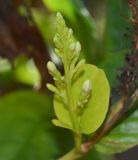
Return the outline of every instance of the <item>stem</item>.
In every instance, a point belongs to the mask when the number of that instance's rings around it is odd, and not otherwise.
[[[74,139],[75,143],[76,152],[80,152],[81,143],[82,137],[81,133],[76,133],[75,131],[74,135]]]
[[[79,131],[78,118],[76,112],[76,107],[74,101],[73,95],[72,92],[71,79],[70,75],[69,64],[67,63],[65,63],[64,68],[65,74],[66,90],[68,102],[68,108],[70,116],[73,126],[73,128],[74,128],[76,132],[74,132],[74,134],[75,148],[76,152],[79,152],[80,151],[81,143],[81,133]]]
[[[115,115],[113,111],[112,117],[109,118],[105,123],[104,127],[100,130],[99,131],[95,136],[91,137],[88,141],[83,144],[81,144],[81,150],[79,152],[75,152],[75,150],[72,150],[69,152],[64,156],[60,159],[58,160],[75,160],[82,157],[88,153],[90,149],[92,149],[96,143],[100,140],[106,135],[113,129],[113,125],[114,127],[118,122],[122,118],[124,114],[122,115],[119,114],[123,112],[121,112],[124,107],[125,109],[128,106],[132,106],[138,99],[138,89],[136,89],[136,90],[132,96],[128,99],[127,103],[124,104],[124,101],[122,97],[122,99],[123,107],[120,107],[120,105],[119,103],[119,107],[117,105],[117,109],[118,108],[120,108],[116,113],[116,108],[115,109]],[[66,158],[70,158],[71,159],[66,159]]]
[[[77,153],[75,149],[72,149],[71,151],[66,154],[62,157],[57,160],[75,160],[82,157],[82,154],[78,152]]]

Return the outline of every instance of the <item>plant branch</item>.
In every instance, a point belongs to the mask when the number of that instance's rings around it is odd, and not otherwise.
[[[113,112],[113,113],[105,123],[103,127],[94,137],[90,138],[87,142],[82,145],[83,151],[84,152],[85,150],[86,154],[90,149],[94,147],[94,145],[110,132],[116,125],[120,120],[124,119],[124,117],[126,114],[127,110],[126,109],[124,113],[123,110],[126,108],[132,108],[133,104],[138,100],[138,89],[136,89],[136,90],[128,100],[124,101],[124,98],[122,98],[122,99],[119,104],[118,104],[119,106],[116,106]],[[118,107],[121,109],[116,112],[116,108],[118,108]],[[122,103],[122,108],[121,106],[120,108],[120,103]]]
[[[78,124],[79,124],[77,120],[78,120],[77,116],[75,111],[76,109],[74,102],[72,91],[71,86],[71,79],[70,75],[69,64],[66,62],[64,66],[65,76],[66,90],[68,102],[68,108],[70,115],[72,123],[74,128],[77,132],[74,132],[75,149],[78,153],[80,151],[81,141],[81,133],[79,133],[79,128]]]
[[[100,130],[92,137],[86,142],[81,145],[81,149],[78,153],[74,151],[74,149],[69,152],[64,156],[60,159],[58,160],[75,160],[84,156],[89,152],[89,150],[93,148],[97,142],[98,142],[112,130],[120,120],[124,119],[124,115],[125,117],[126,115],[127,110],[126,109],[124,113],[123,110],[126,108],[131,109],[133,105],[138,99],[138,89],[136,89],[134,93],[133,93],[131,97],[126,100],[124,99],[126,98],[122,97],[119,103],[115,106],[113,111],[112,112],[111,116],[109,116],[101,130]],[[69,157],[70,157],[70,159],[66,159]]]

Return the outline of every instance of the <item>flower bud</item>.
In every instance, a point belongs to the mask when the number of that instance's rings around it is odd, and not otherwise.
[[[73,30],[70,28],[68,31],[68,38],[70,38],[73,34]]]
[[[51,61],[50,60],[47,64],[48,71],[51,72],[55,72],[57,70],[55,64]]]
[[[92,88],[91,83],[91,81],[89,80],[85,80],[87,81],[84,81],[81,93],[78,101],[77,105],[79,109],[86,107],[85,106],[88,102],[91,95]]]
[[[63,17],[60,12],[57,12],[56,17],[57,21],[59,21],[61,25],[65,25],[65,23]]]
[[[52,61],[50,61],[47,63],[47,67],[49,72],[53,77],[58,79],[61,75],[59,71],[57,69],[55,65]]]
[[[53,40],[55,44],[55,45],[59,45],[61,42],[60,43],[61,40],[60,35],[57,33],[56,33],[53,39]]]
[[[63,17],[60,12],[57,12],[56,17],[59,18],[63,18]]]
[[[54,50],[56,54],[57,52],[57,55],[60,55],[60,51],[56,48]]]
[[[71,43],[69,47],[70,51],[73,52],[75,51],[76,45],[75,43]]]
[[[81,51],[81,45],[79,41],[76,42],[75,52],[78,53]]]
[[[85,80],[83,84],[82,91],[83,92],[86,94],[90,94],[92,90],[92,88],[91,81],[89,80]]]
[[[46,87],[51,91],[57,94],[59,94],[59,92],[57,88],[53,85],[48,83],[47,85],[46,83]]]

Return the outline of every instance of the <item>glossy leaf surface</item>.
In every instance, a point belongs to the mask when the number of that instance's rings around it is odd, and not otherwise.
[[[96,149],[101,152],[106,154],[110,154],[119,153],[127,150],[137,145],[138,143],[138,110],[137,110],[128,118],[124,121],[112,131],[111,132],[110,134],[101,140],[99,144],[96,145]]]

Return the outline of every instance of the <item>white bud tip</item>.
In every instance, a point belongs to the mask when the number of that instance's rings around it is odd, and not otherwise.
[[[76,44],[76,51],[77,53],[81,51],[81,46],[80,42],[77,41]]]
[[[46,87],[49,88],[50,84],[48,83],[47,82]]]
[[[87,81],[84,81],[82,90],[87,93],[90,93],[92,89],[91,81],[89,80],[85,80]]]
[[[75,43],[71,43],[69,47],[70,50],[73,51],[75,50],[76,44]]]
[[[69,27],[68,33],[68,37],[71,37],[73,34],[73,30],[70,28]]]

